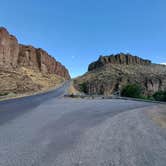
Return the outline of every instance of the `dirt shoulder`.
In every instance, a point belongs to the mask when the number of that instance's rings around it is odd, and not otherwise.
[[[159,125],[163,128],[166,128],[166,104],[159,104],[155,106],[150,110],[148,110],[148,113],[154,122]]]

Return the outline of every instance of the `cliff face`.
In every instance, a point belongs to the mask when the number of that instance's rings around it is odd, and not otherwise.
[[[19,51],[19,45],[17,40],[14,36],[10,35],[6,29],[4,28],[0,28],[0,67],[5,68],[11,69],[17,67],[17,63]]]
[[[8,33],[8,31],[4,28],[0,28],[0,68],[5,69],[3,68],[10,69],[14,69],[22,67],[25,67],[37,70],[43,73],[54,74],[56,74],[66,79],[70,79],[70,76],[67,69],[60,63],[58,62],[45,51],[41,49],[37,49],[31,46],[26,46],[19,44],[16,38]]]
[[[136,56],[133,56],[129,54],[125,54],[121,53],[120,54],[107,56],[100,56],[98,60],[97,61],[90,64],[88,70],[89,71],[94,70],[98,68],[102,67],[108,64],[127,65],[135,65],[133,64],[142,65],[147,65],[151,64],[151,61],[149,60],[145,60],[140,58]]]
[[[95,94],[110,95],[119,90],[123,88],[125,85],[130,84],[137,83],[141,85],[143,89],[145,95],[150,95],[157,91],[166,89],[166,66],[162,65],[153,64],[148,60],[144,60],[138,57],[127,54],[119,54],[115,55],[107,56],[102,56],[95,62],[89,65],[88,72],[82,76],[77,78],[74,81],[76,89],[80,89],[89,94]]]
[[[12,92],[16,93],[21,92],[19,93],[24,93],[30,91],[34,92],[35,91],[41,90],[44,88],[48,88],[53,87],[58,84],[57,83],[70,79],[70,76],[68,70],[61,63],[57,61],[52,57],[45,51],[41,49],[34,48],[33,46],[26,46],[18,43],[17,38],[12,35],[10,35],[8,31],[4,28],[2,26],[0,29],[0,95],[7,92],[8,93]]]
[[[56,74],[60,76],[65,78],[66,79],[70,79],[70,76],[67,69],[60,63],[58,62],[45,51],[41,49],[37,49],[31,46],[19,45],[19,52],[17,64],[19,66],[21,66],[29,68],[40,71],[40,72],[48,74]]]

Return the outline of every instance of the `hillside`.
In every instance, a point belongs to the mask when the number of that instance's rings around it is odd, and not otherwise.
[[[166,66],[164,65],[154,64],[149,60],[145,60],[138,57],[127,54],[119,53],[121,54],[106,56],[100,56],[98,60],[90,64],[88,68],[88,72],[74,80],[74,84],[76,88],[89,94],[97,94],[110,95],[117,91],[121,89],[126,85],[131,84],[140,84],[142,88],[145,95],[150,95],[157,91],[166,89]]]
[[[57,61],[45,51],[42,49],[31,46],[26,46],[18,43],[17,38],[9,33],[5,28],[1,27],[0,30],[0,95],[8,94],[12,93],[17,94],[32,93],[49,89],[58,85],[66,80],[71,79],[68,71],[61,63]]]

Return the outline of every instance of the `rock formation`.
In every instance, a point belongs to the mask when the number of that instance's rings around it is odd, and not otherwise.
[[[52,74],[56,74],[65,78],[66,79],[70,79],[70,76],[67,69],[62,65],[58,62],[45,51],[41,49],[37,49],[32,46],[27,46],[19,44],[16,38],[8,33],[8,31],[4,28],[0,28],[0,68],[13,69],[15,69],[21,67],[25,67],[37,70],[44,73]]]
[[[45,51],[39,48],[40,49],[33,48],[35,47],[29,46],[19,45],[19,54],[17,63],[19,67],[20,66],[21,66],[29,68],[40,71],[40,72],[45,73],[52,74],[56,74],[60,76],[65,78],[66,79],[70,79],[70,76],[67,69],[60,63],[58,62]]]
[[[132,64],[132,65],[136,64],[141,65],[147,65],[151,64],[151,61],[149,60],[145,60],[140,58],[136,56],[133,56],[129,54],[119,53],[121,54],[106,56],[100,56],[98,60],[97,61],[90,64],[88,70],[89,71],[93,70],[106,65],[107,64],[113,64],[128,65]]]
[[[1,68],[5,68],[9,69],[16,68],[17,66],[18,57],[19,51],[19,45],[17,40],[14,36],[10,35],[6,29],[4,28],[0,28],[0,66]]]
[[[45,81],[45,84],[51,86],[53,86],[57,83],[53,83],[53,79],[54,81],[56,76],[57,79],[63,80],[67,80],[71,78],[68,71],[62,64],[57,61],[52,57],[45,51],[39,48],[39,49],[35,48],[32,46],[26,46],[18,43],[18,40],[14,36],[9,34],[9,33],[5,28],[1,27],[0,28],[0,83],[0,94],[3,92],[13,92],[15,93],[19,91],[23,91],[22,92],[30,90],[31,91],[37,91],[45,87],[44,83],[42,83],[42,86],[36,82],[35,84],[34,82],[34,78],[31,78],[31,75],[33,75],[36,79],[40,74],[39,80]],[[32,74],[27,76],[27,72]],[[51,79],[51,84],[50,82]],[[6,83],[5,85],[3,84]]]
[[[74,80],[75,88],[80,89],[86,93],[91,94],[95,94],[110,95],[119,90],[122,89],[125,85],[130,84],[135,84],[133,83],[139,84],[142,86],[144,94],[146,95],[150,95],[157,91],[166,89],[166,66],[151,63],[151,61],[142,59],[136,56],[133,56],[129,54],[124,54],[122,53],[120,54],[108,56],[100,56],[98,60],[97,61],[90,64],[88,68],[88,72],[83,75],[84,76],[79,77]]]

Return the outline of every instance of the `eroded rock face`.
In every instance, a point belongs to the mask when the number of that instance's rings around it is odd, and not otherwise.
[[[39,62],[36,52],[36,49],[34,47],[30,46],[19,45],[19,52],[18,61],[18,65],[21,66],[27,67],[33,69],[39,70],[40,69]]]
[[[75,86],[78,89],[80,89],[89,94],[111,95],[121,89],[125,86],[129,84],[140,84],[143,89],[144,94],[147,95],[151,95],[156,92],[161,90],[165,90],[166,88],[166,66],[163,65],[153,64],[148,60],[144,60],[138,57],[129,55],[127,54],[118,54],[116,55],[109,56],[103,57],[103,56],[99,58],[96,62],[90,64],[89,67],[88,72],[74,80]]]
[[[33,46],[27,46],[19,44],[17,40],[14,36],[10,35],[8,31],[2,27],[0,29],[0,96],[9,95],[29,94],[33,94],[35,92],[41,91],[45,91],[49,89],[57,86],[62,83],[66,80],[71,79],[67,69],[62,64],[58,62],[45,51],[41,49],[34,48]]]
[[[62,64],[58,62],[45,51],[41,49],[37,49],[31,46],[20,45],[18,61],[19,66],[27,67],[32,69],[37,70],[43,73],[50,74],[56,74],[65,78],[66,79],[70,79],[70,76],[67,69]]]
[[[136,64],[141,65],[147,65],[151,64],[151,61],[142,59],[136,56],[133,56],[129,54],[125,54],[121,53],[119,54],[107,56],[100,56],[98,60],[97,61],[90,64],[88,68],[88,71],[94,70],[98,68],[102,67],[108,64],[119,64],[128,65],[132,64],[132,65]]]
[[[8,33],[8,32],[5,28],[1,27],[0,30],[0,68],[3,69],[11,70],[16,69],[21,67],[25,67],[36,70],[43,72],[41,73],[56,74],[66,79],[70,79],[70,76],[68,71],[62,64],[58,62],[45,51],[41,49],[37,49],[32,46],[27,46],[19,44],[16,38]]]
[[[0,28],[0,67],[4,68],[13,69],[11,68],[16,68],[17,66],[18,57],[19,51],[19,45],[17,40],[14,36],[10,35],[6,29],[4,28]]]

